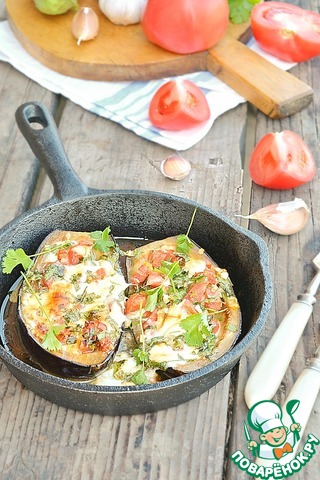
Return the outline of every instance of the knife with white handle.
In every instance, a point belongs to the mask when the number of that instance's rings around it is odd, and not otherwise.
[[[301,336],[312,313],[313,309],[313,305],[316,301],[315,296],[320,284],[320,252],[313,260],[314,265],[318,271],[310,283],[305,293],[299,295],[296,301],[292,305],[280,324],[251,373],[246,384],[245,391],[245,400],[249,408],[259,401],[272,399],[279,387]]]
[[[308,360],[307,364],[294,384],[282,408],[283,415],[282,420],[283,424],[289,427],[293,422],[293,418],[290,414],[293,410],[289,406],[294,404],[298,407],[294,409],[294,422],[300,425],[299,437],[296,441],[293,448],[293,452],[276,461],[280,464],[288,463],[297,455],[298,451],[303,450],[304,446],[299,449],[299,445],[320,389],[320,348],[319,346],[314,356],[315,357]],[[269,460],[256,458],[255,462],[258,466],[271,467],[275,460]],[[310,457],[310,447],[313,451],[313,447],[309,445],[309,450],[305,445],[306,450],[304,454]],[[269,480],[273,480],[273,477],[269,477]],[[256,476],[256,480],[260,479]]]

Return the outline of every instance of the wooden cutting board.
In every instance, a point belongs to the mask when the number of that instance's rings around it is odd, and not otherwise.
[[[221,41],[208,51],[185,55],[174,54],[152,44],[147,40],[140,25],[117,26],[108,21],[99,8],[97,0],[79,0],[79,5],[92,7],[99,16],[100,22],[99,34],[94,40],[77,44],[71,32],[72,11],[62,15],[52,16],[42,14],[35,8],[33,0],[6,0],[7,13],[11,28],[21,44],[33,57],[51,69],[65,75],[82,79],[103,81],[146,80],[188,73],[201,70],[208,70],[227,84],[268,116],[275,118],[283,117],[296,113],[309,104],[314,93],[311,88],[287,72],[281,70],[252,51],[239,41],[250,32],[249,24],[237,25],[230,24],[227,32]]]

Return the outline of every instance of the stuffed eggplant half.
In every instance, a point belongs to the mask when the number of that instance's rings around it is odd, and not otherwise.
[[[33,263],[25,274],[19,296],[19,319],[21,323],[23,340],[42,366],[49,371],[65,377],[83,380],[92,378],[106,368],[112,359],[120,340],[125,319],[123,312],[127,284],[119,268],[117,247],[108,231],[88,233],[65,231],[55,231],[48,236],[41,245]]]
[[[219,358],[231,348],[240,333],[241,323],[240,309],[227,271],[217,266],[211,258],[185,234],[149,243],[131,250],[121,251],[107,228],[104,232],[85,233],[81,232],[55,231],[44,240],[32,263],[25,273],[19,295],[19,320],[24,342],[45,370],[60,376],[80,380],[89,380],[101,385],[135,385],[158,382],[201,368]]]

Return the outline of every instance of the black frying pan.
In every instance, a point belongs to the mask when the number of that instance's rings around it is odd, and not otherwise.
[[[190,233],[191,238],[205,249],[218,264],[229,271],[242,312],[242,334],[233,348],[221,358],[206,367],[180,377],[152,385],[112,387],[80,383],[52,376],[17,359],[12,352],[0,345],[0,357],[14,376],[25,386],[46,399],[72,409],[107,415],[137,414],[165,409],[185,402],[203,393],[222,379],[235,365],[245,351],[257,337],[264,326],[271,303],[271,282],[268,266],[268,253],[265,243],[256,235],[238,226],[222,215],[194,202],[171,195],[145,191],[102,191],[89,188],[78,178],[68,161],[51,114],[40,103],[32,102],[20,106],[16,113],[17,123],[37,158],[41,161],[54,186],[54,196],[45,204],[20,216],[0,230],[0,251],[3,256],[7,249],[21,247],[28,253],[33,253],[47,234],[56,229],[86,231],[100,230],[110,225],[114,235],[120,237],[144,237],[154,240],[186,232],[195,207],[199,207]],[[0,303],[4,300],[11,286],[20,274],[14,271],[11,275],[0,274]],[[40,129],[33,128],[36,124],[42,125]]]

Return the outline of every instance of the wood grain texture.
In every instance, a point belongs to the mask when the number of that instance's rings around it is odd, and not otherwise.
[[[246,155],[245,143],[248,118],[248,105],[243,104],[221,116],[205,138],[194,147],[183,153],[192,163],[192,172],[184,181],[176,182],[164,178],[159,171],[160,162],[171,150],[146,141],[118,125],[88,112],[79,107],[48,92],[5,63],[0,62],[0,225],[4,224],[29,206],[41,203],[52,195],[52,188],[15,124],[14,113],[20,104],[30,100],[40,100],[55,113],[61,112],[59,131],[70,160],[76,171],[89,186],[106,189],[121,188],[148,189],[170,193],[195,200],[225,214],[236,221],[245,197],[250,197],[251,213],[266,204],[302,197],[312,209],[312,217],[304,231],[290,237],[279,237],[252,220],[248,226],[266,241],[270,255],[270,265],[274,286],[274,302],[264,330],[230,375],[203,395],[175,408],[151,414],[119,417],[104,417],[70,410],[48,402],[25,388],[12,376],[4,365],[0,364],[0,480],[247,480],[249,476],[230,461],[230,454],[239,449],[250,457],[243,432],[243,423],[248,411],[243,396],[246,379],[290,304],[305,287],[314,272],[310,262],[320,248],[319,131],[320,93],[317,89],[310,105],[298,114],[279,120],[272,120],[264,115],[255,113],[252,134],[255,143],[268,131],[291,129],[302,135],[314,153],[317,165],[317,174],[313,181],[292,191],[270,191],[251,184],[247,178],[247,164],[243,170],[242,162]],[[320,304],[318,293],[313,315],[300,342],[275,400],[282,402],[320,340],[319,327]],[[320,57],[294,68],[293,74],[306,83],[316,88],[320,72]],[[293,480],[316,480],[320,469],[320,448],[316,445],[316,454],[301,471],[293,476]],[[320,437],[320,406],[318,398],[305,430]],[[299,0],[301,5],[319,11],[319,0]]]
[[[144,80],[188,73],[207,69],[230,86],[264,113],[272,118],[285,117],[301,110],[310,103],[313,93],[311,88],[300,80],[272,65],[237,40],[245,34],[249,28],[249,23],[238,25],[229,24],[227,33],[210,51],[184,55],[177,55],[151,44],[145,36],[140,25],[118,26],[113,24],[102,14],[96,1],[92,0],[79,1],[80,5],[91,6],[100,17],[100,32],[95,40],[82,43],[79,47],[71,34],[71,23],[74,13],[71,11],[63,15],[51,16],[42,14],[36,9],[32,0],[6,0],[10,25],[20,42],[28,52],[46,66],[64,75],[91,80]]]

